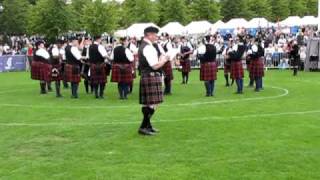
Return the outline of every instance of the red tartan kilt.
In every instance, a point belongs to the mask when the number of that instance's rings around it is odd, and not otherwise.
[[[180,62],[181,66],[182,66],[182,70],[180,71],[185,72],[191,72],[191,62],[188,60],[184,60]]]
[[[81,80],[81,74],[80,67],[81,66],[77,65],[66,64],[65,67],[65,78],[66,82],[68,82],[79,83]]]
[[[251,61],[250,73],[250,77],[255,78],[259,77],[263,77],[264,75],[264,63],[262,59],[257,59],[259,60],[255,60]]]
[[[31,79],[36,80],[40,80],[41,74],[40,76],[40,71],[42,63],[38,61],[32,61],[31,66]]]
[[[244,72],[242,64],[242,61],[233,61],[231,64],[231,78],[234,79],[242,79],[244,76]]]
[[[61,72],[62,74],[62,68],[61,64],[56,64],[58,65],[51,65],[51,74],[50,72],[51,81],[59,81],[63,79],[62,76]],[[52,72],[55,67],[58,71],[58,75],[57,76],[53,76],[53,73]]]
[[[166,78],[170,78],[170,80],[173,80],[174,79],[173,75],[173,71],[172,67],[171,62],[166,62],[168,63],[165,63],[162,69],[163,69],[164,75]]]
[[[217,75],[218,69],[216,63],[217,62],[209,62],[205,63],[202,63],[200,67],[200,80],[203,81],[210,81],[215,80],[217,79]]]
[[[113,82],[124,83],[131,83],[133,80],[132,65],[130,64],[113,64],[112,71],[111,81]]]
[[[230,73],[231,73],[231,65],[224,64],[224,72],[225,74]]]
[[[156,76],[146,75],[142,75],[140,81],[140,104],[145,105],[155,105],[159,104],[163,102],[163,95],[162,80],[162,76],[158,75]]]
[[[92,84],[103,84],[107,82],[107,75],[106,64],[91,64],[90,67],[90,72],[91,74],[90,79]]]
[[[31,68],[31,78],[34,80],[46,81],[50,81],[51,65],[49,64],[37,61],[32,61]]]

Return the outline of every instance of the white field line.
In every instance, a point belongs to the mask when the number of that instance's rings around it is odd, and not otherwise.
[[[201,105],[214,104],[229,103],[247,101],[255,101],[273,99],[277,99],[288,95],[289,94],[289,90],[284,88],[278,87],[273,86],[272,89],[277,89],[283,91],[283,93],[279,95],[273,96],[264,97],[248,98],[239,99],[219,100],[214,100],[206,102],[183,103],[171,104],[165,104],[161,105],[162,107],[183,106],[194,106]],[[15,107],[36,108],[42,108],[51,109],[49,108],[56,109],[104,109],[127,108],[138,107],[141,105],[137,104],[129,105],[109,106],[110,105],[102,106],[66,106],[38,105],[34,105],[7,103],[1,103],[0,106],[5,107]]]
[[[261,114],[256,114],[237,116],[223,117],[215,116],[211,116],[195,118],[175,119],[171,120],[167,119],[168,120],[155,120],[154,123],[167,123],[180,122],[195,121],[199,122],[200,121],[204,121],[231,120],[247,120],[251,118],[272,117],[284,116],[293,115],[297,115],[316,114],[320,113],[320,110],[314,110],[310,111],[290,112],[271,113]],[[118,121],[110,122],[101,122],[79,123],[57,123],[59,122],[51,123],[0,123],[0,126],[23,126],[38,127],[59,126],[91,126],[112,125],[121,125],[138,124],[141,122],[139,121],[131,120],[133,121],[129,121],[117,122]]]

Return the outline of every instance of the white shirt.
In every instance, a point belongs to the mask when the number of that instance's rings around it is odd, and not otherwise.
[[[132,52],[127,48],[126,47],[125,52],[126,56],[130,62],[134,61],[134,56]],[[112,51],[111,58],[113,61],[114,59],[114,51]],[[122,45],[118,45],[116,47],[120,46]]]
[[[148,43],[143,50],[143,54],[145,57],[150,67],[157,65],[156,64],[159,62],[158,53],[154,46],[152,45],[151,41],[147,40],[149,39],[144,39],[144,41]]]
[[[205,54],[206,52],[206,46],[203,44],[197,49],[197,53],[201,55]]]
[[[59,52],[59,48],[58,50],[57,46],[54,46],[51,51],[53,57],[58,57],[60,53]]]
[[[100,44],[98,42],[94,42],[94,44],[98,45],[98,50],[102,57],[106,58],[108,55],[108,54],[105,48]]]
[[[78,60],[81,60],[82,57],[80,52],[78,48],[73,46],[71,48],[71,52],[74,57]]]
[[[46,50],[42,48],[41,48],[36,51],[36,55],[48,60],[50,57],[50,56],[47,50]]]
[[[129,49],[132,53],[137,54],[138,53],[138,49],[136,45],[134,43],[130,43],[130,45]]]
[[[62,58],[62,60],[66,60],[65,50],[66,49],[63,48],[59,49],[59,53]]]

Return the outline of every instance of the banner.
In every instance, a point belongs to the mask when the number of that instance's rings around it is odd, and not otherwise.
[[[0,56],[0,72],[17,71],[25,71],[26,69],[27,57],[23,55],[12,55],[14,56],[8,55],[4,55],[6,56]]]

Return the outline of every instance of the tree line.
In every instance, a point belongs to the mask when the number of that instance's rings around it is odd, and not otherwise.
[[[72,3],[66,3],[66,0],[0,0],[4,8],[0,15],[0,30],[1,34],[38,34],[53,38],[60,34],[65,33],[70,30],[77,31],[85,30],[91,34],[100,34],[104,32],[112,32],[117,29],[122,28],[126,28],[134,23],[141,22],[153,22],[161,26],[173,21],[177,21],[185,25],[191,21],[202,20],[207,20],[213,23],[214,22],[221,19],[227,21],[233,18],[237,18],[241,17],[249,20],[254,17],[264,17],[271,21],[276,22],[292,15],[302,16],[309,15],[317,15],[317,0],[152,0],[126,0],[122,3],[112,0],[105,2],[101,0],[72,0]]]

